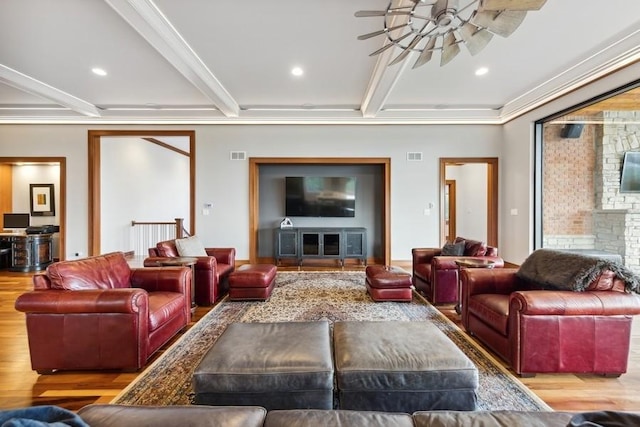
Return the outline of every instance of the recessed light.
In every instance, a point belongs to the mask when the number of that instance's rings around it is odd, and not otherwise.
[[[96,67],[93,67],[91,71],[95,74],[99,76],[106,76],[107,74],[107,73],[104,69]]]
[[[477,76],[481,76],[487,74],[489,70],[487,67],[480,67],[475,71],[475,75]]]
[[[300,76],[302,76],[304,73],[303,69],[300,67],[295,67],[291,70],[291,74],[297,77]]]

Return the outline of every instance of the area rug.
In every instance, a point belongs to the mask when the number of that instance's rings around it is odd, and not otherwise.
[[[110,403],[137,405],[183,405],[192,403],[193,395],[191,381],[193,371],[206,352],[231,322],[263,322],[328,320],[330,322],[352,320],[378,320],[431,321],[463,351],[477,366],[479,373],[478,410],[506,410],[547,411],[552,409],[524,386],[521,382],[447,318],[415,292],[412,303],[373,302],[366,292],[364,272],[279,272],[276,279],[276,286],[270,299],[266,302],[233,302],[224,300],[209,312]]]

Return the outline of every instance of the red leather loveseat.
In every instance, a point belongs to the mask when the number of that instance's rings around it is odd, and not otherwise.
[[[539,250],[535,252],[538,262],[529,269],[532,253],[519,269],[506,268],[490,270],[480,269],[464,269],[461,274],[462,288],[462,321],[466,331],[481,341],[509,364],[516,373],[524,376],[539,373],[589,373],[617,376],[627,371],[632,316],[640,313],[640,297],[637,293],[638,279],[625,271],[624,267],[601,260],[593,261],[592,268],[585,264],[582,256],[555,251]],[[556,280],[543,279],[553,269],[553,275],[576,286],[564,286]],[[534,272],[541,280],[531,281],[530,275],[522,273],[524,269]]]
[[[15,302],[15,309],[25,313],[32,368],[40,373],[50,373],[56,370],[83,370],[116,369],[137,370],[143,367],[151,355],[188,324],[190,316],[191,269],[184,267],[156,268],[130,268],[123,254],[117,252],[85,259],[57,262],[48,266],[45,274],[36,274],[33,279],[34,290],[20,295]]]
[[[196,256],[197,262],[194,267],[195,275],[195,301],[198,306],[211,306],[225,294],[229,291],[228,275],[235,270],[235,259],[236,253],[235,248],[204,248],[208,256]],[[159,241],[155,248],[150,248],[149,253],[150,257],[144,260],[144,266],[156,266],[157,264],[154,258],[159,257],[180,257],[175,240]]]
[[[442,248],[412,248],[412,279],[415,289],[425,295],[430,302],[434,304],[458,303],[458,266],[454,261],[467,258],[486,259],[494,261],[494,268],[504,267],[504,260],[498,256],[498,249],[480,241],[457,237],[453,243],[464,243],[464,249],[462,254],[458,256],[442,256]]]

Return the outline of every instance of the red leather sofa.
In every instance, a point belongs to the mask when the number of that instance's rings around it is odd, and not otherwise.
[[[441,256],[442,248],[412,248],[412,279],[415,289],[424,295],[432,304],[449,304],[458,302],[458,266],[454,261],[466,258],[488,259],[494,261],[494,268],[504,267],[504,260],[498,256],[498,249],[480,241],[457,237],[453,243],[464,241],[464,253],[460,256]]]
[[[592,280],[584,291],[545,289],[518,276],[518,268],[488,269],[464,269],[461,274],[462,296],[462,322],[467,332],[478,339],[508,363],[517,374],[528,376],[538,373],[592,373],[618,377],[627,370],[632,315],[640,314],[640,296],[634,293],[625,292],[625,285],[609,271],[604,271]]]
[[[33,278],[34,290],[20,295],[15,302],[16,310],[26,313],[26,322],[32,368],[40,373],[50,373],[56,370],[88,370],[111,369],[137,370],[143,367],[151,355],[188,324],[190,317],[191,269],[184,267],[156,268],[130,268],[123,254],[118,252],[79,260],[57,262],[49,265],[45,274],[36,274]]]
[[[199,256],[195,265],[195,303],[201,306],[211,306],[225,294],[229,291],[228,275],[235,270],[235,248],[204,248],[208,256]],[[158,262],[153,258],[160,257],[180,257],[174,240],[168,240],[157,243],[156,247],[148,249],[150,257],[144,260],[144,266],[156,266]]]

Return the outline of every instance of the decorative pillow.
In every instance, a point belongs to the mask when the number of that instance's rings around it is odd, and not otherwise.
[[[178,253],[181,256],[206,256],[208,255],[201,241],[195,236],[192,236],[187,238],[181,239],[176,239],[175,242]]]
[[[441,254],[443,256],[461,256],[464,254],[465,244],[465,240],[460,241],[455,243],[446,243],[442,249]]]
[[[484,242],[475,240],[465,239],[458,236],[454,242],[454,243],[458,243],[460,241],[464,241],[465,245],[464,256],[473,256],[475,257],[480,256],[485,256],[487,249],[487,244]]]

